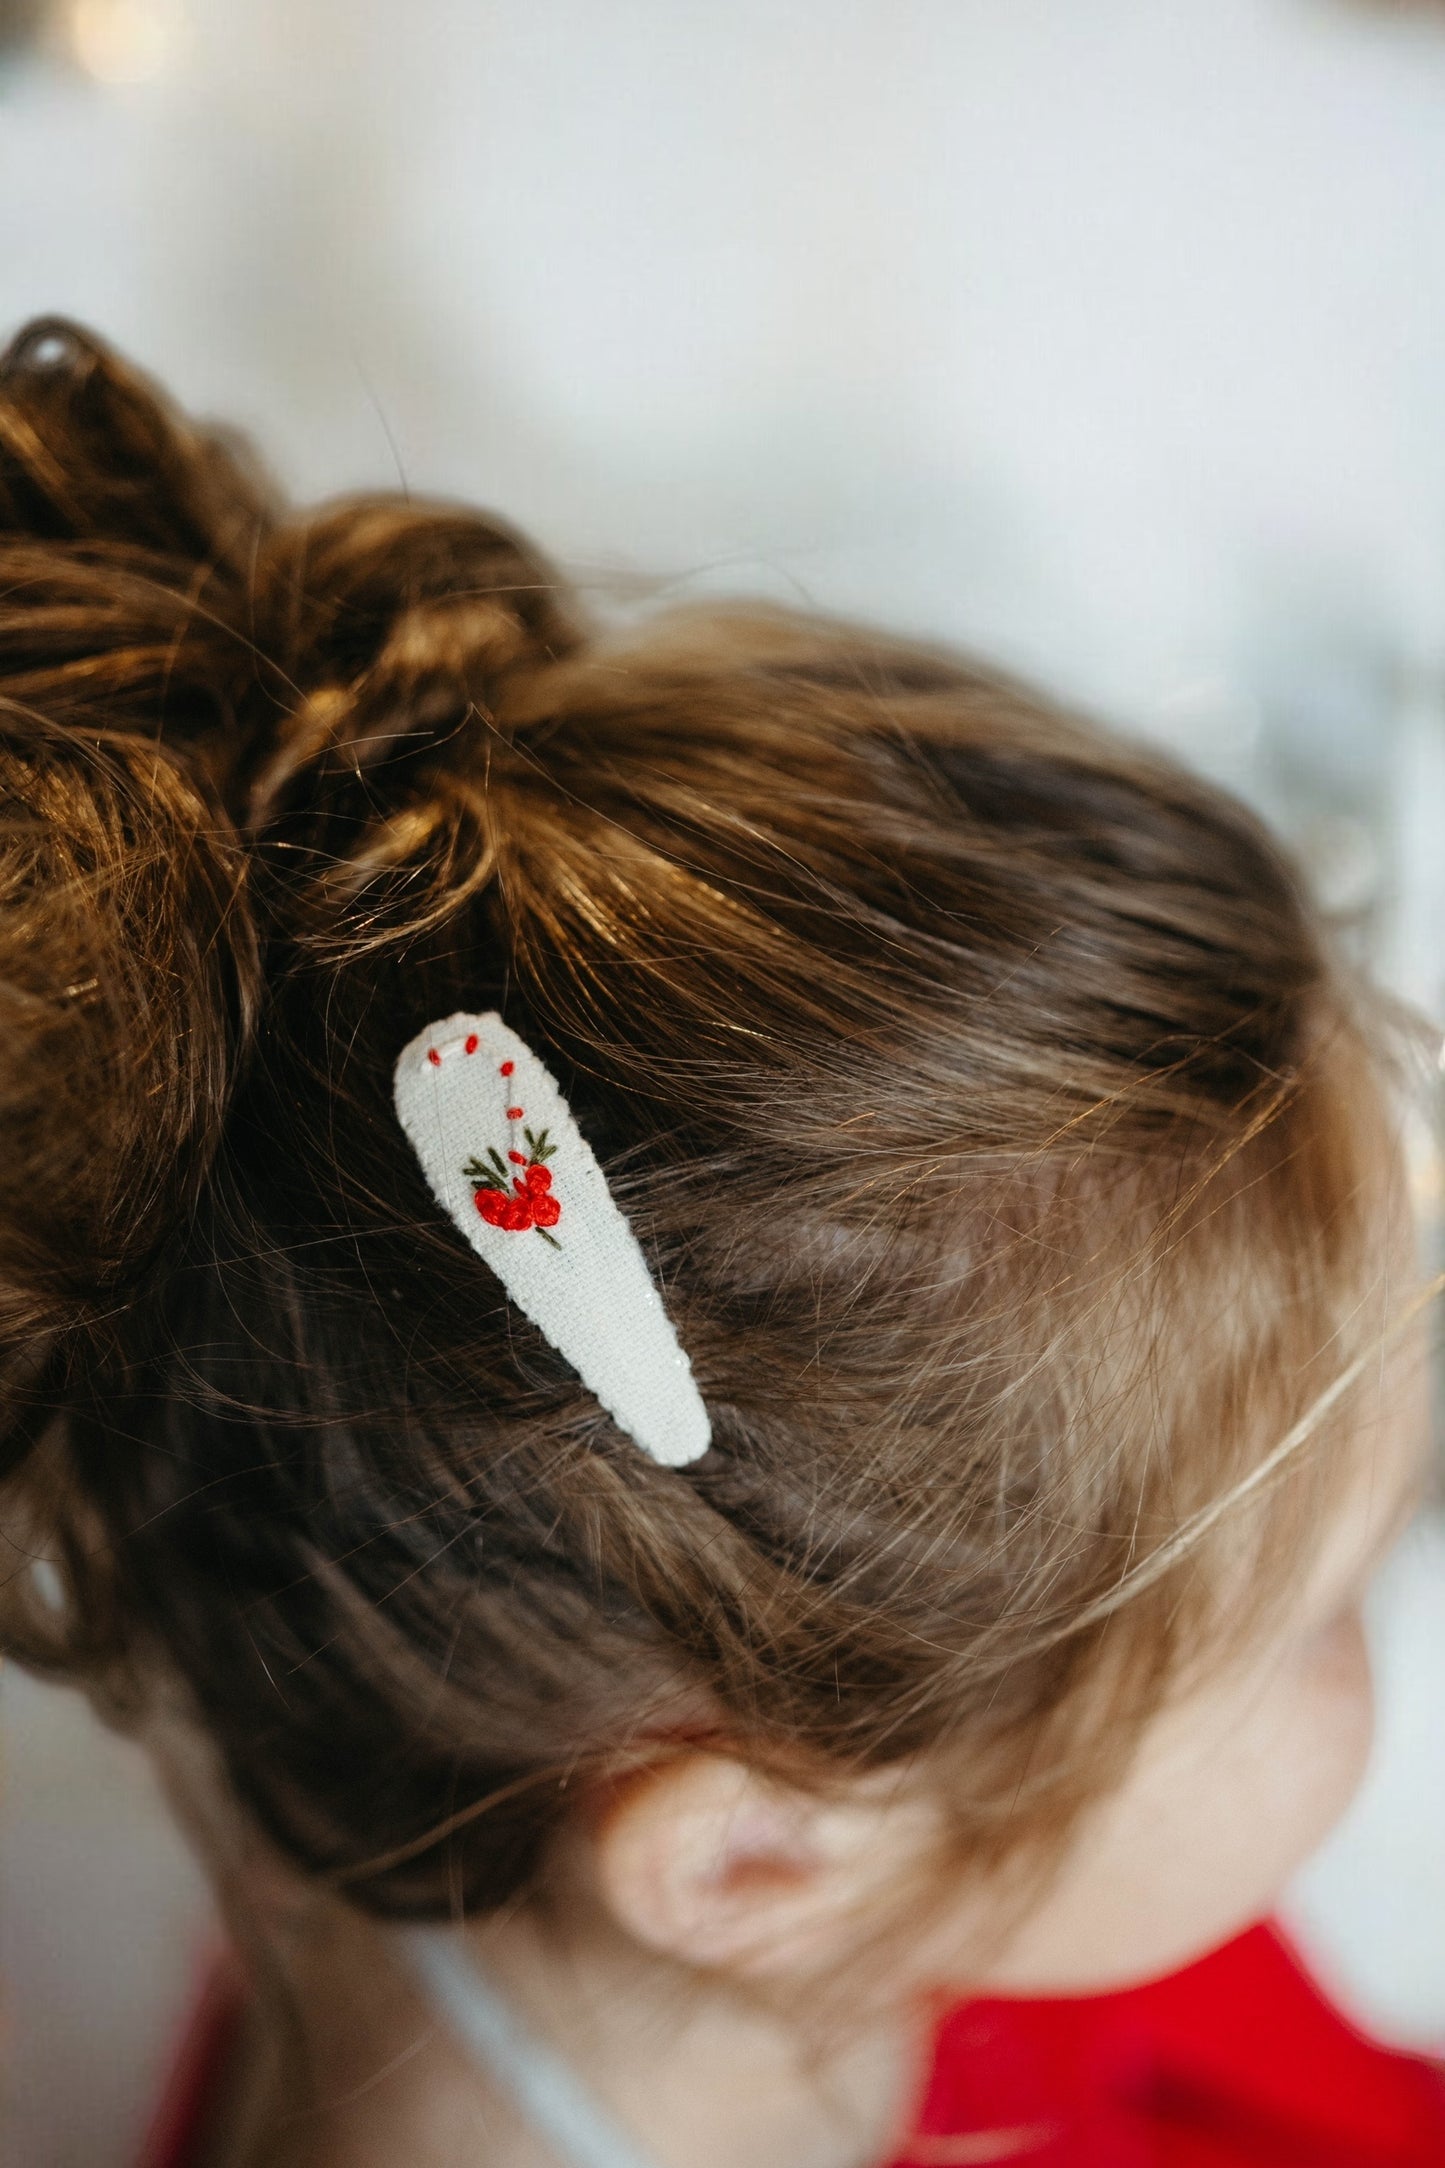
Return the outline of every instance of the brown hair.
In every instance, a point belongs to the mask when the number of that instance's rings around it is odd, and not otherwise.
[[[59,1591],[11,1580],[7,1642],[135,1716],[159,1680],[180,1681],[245,1806],[290,1858],[384,1914],[494,1906],[526,1886],[580,1787],[685,1736],[800,1775],[944,1757],[961,1840],[979,1850],[1058,1830],[1116,1771],[1138,1724],[1186,1660],[1223,1644],[1222,1577],[1280,1518],[1208,1517],[1350,1359],[1374,1244],[1366,1048],[1349,989],[1286,862],[1249,813],[1214,789],[972,661],[824,619],[753,607],[674,613],[633,632],[590,629],[556,573],[504,524],[466,509],[378,496],[291,515],[235,445],[198,431],[90,335],[55,320],[26,330],[0,362],[0,1104],[0,1318],[12,1530],[59,1561]],[[655,1466],[616,1430],[434,1206],[390,1105],[395,1054],[431,1018],[495,1006],[554,1069],[656,1271],[714,1421],[713,1450],[682,1473]]]

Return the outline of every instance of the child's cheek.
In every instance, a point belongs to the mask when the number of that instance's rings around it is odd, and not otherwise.
[[[1302,1683],[1313,1734],[1315,1781],[1314,1809],[1305,1856],[1321,1841],[1348,1806],[1364,1774],[1368,1762],[1374,1731],[1374,1689],[1366,1635],[1359,1607],[1351,1607],[1314,1637],[1305,1654]]]
[[[1273,1910],[1288,1879],[1315,1849],[1350,1802],[1368,1757],[1373,1725],[1371,1673],[1362,1623],[1356,1609],[1282,1650],[1250,1677],[1222,1684],[1206,1697],[1163,1718],[1137,1769],[1093,1819],[1057,1884],[990,1971],[991,1983],[1012,1993],[1079,1993],[1126,1986],[1184,1965]]]

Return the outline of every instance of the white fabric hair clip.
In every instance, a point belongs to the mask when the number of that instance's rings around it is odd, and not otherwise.
[[[395,1109],[435,1196],[520,1308],[569,1362],[616,1423],[656,1460],[670,1466],[689,1464],[708,1449],[710,1418],[636,1239],[550,1072],[497,1013],[458,1013],[428,1025],[403,1048],[393,1071]]]

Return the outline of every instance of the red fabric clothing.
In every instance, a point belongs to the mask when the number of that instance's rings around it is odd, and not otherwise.
[[[894,2168],[1290,2168],[1445,2168],[1445,2064],[1386,2049],[1360,2033],[1323,1997],[1276,1926],[1251,1930],[1193,1966],[1142,1988],[1077,2001],[969,2001],[943,2015],[916,2135]],[[222,1969],[204,1991],[137,2168],[199,2168],[243,2010],[236,1975]]]
[[[1020,2163],[1020,2168],[1445,2168],[1445,2064],[1385,2049],[1355,2029],[1322,1995],[1276,1926],[1254,1928],[1191,1967],[1141,1988],[1077,2001],[979,2001],[957,2007],[943,2018],[918,2138],[895,2168],[953,2168],[974,2162]],[[999,2149],[985,2149],[989,2132],[999,2134]]]
[[[136,2168],[200,2168],[214,2139],[227,2076],[242,2030],[246,2006],[243,1976],[230,1956],[222,1951],[205,1966],[202,1982],[180,2036],[137,2159]]]

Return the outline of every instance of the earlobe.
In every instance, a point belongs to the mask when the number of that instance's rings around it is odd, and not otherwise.
[[[862,1871],[866,1879],[869,1829],[877,1808],[843,1809],[772,1781],[724,1756],[699,1753],[665,1764],[630,1783],[599,1816],[593,1834],[595,1867],[602,1898],[618,1923],[642,1945],[691,1965],[752,1975],[775,1974],[840,1934]]]

